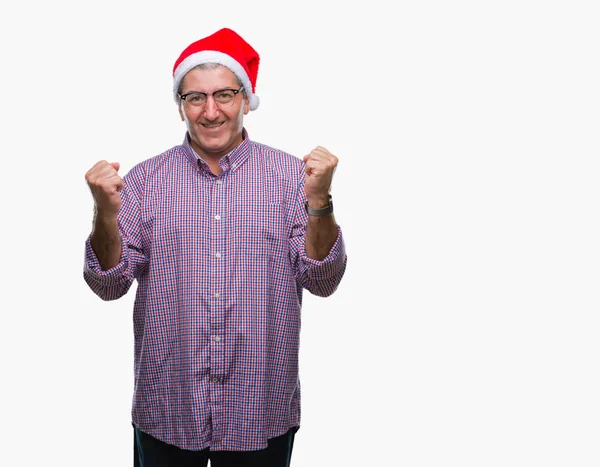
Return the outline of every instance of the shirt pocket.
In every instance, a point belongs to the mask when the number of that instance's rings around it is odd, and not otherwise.
[[[243,256],[255,256],[268,257],[284,255],[287,243],[286,240],[287,236],[286,231],[286,217],[283,203],[277,202],[267,202],[261,205],[247,206],[243,213],[240,213],[234,223],[236,245],[236,249],[239,254]]]

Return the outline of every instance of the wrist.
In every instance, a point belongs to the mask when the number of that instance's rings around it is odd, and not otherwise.
[[[305,201],[305,208],[309,216],[318,216],[316,217],[327,216],[333,212],[333,204],[331,196],[332,195],[328,195],[325,201],[318,199],[313,199]]]
[[[322,209],[327,207],[330,203],[331,197],[329,194],[324,194],[326,195],[307,196],[307,204],[309,208],[316,209]]]
[[[93,225],[93,233],[102,232],[107,238],[111,238],[120,237],[117,214],[116,216],[114,213],[108,213],[96,210],[94,214]]]
[[[100,208],[96,204],[94,207],[94,220],[97,222],[101,222],[108,225],[117,223],[118,215],[118,211],[116,212],[110,209],[109,210]]]

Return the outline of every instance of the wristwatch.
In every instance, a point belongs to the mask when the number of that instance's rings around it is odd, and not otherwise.
[[[325,207],[320,209],[314,209],[310,207],[309,206],[307,201],[305,201],[305,207],[308,214],[308,215],[315,216],[324,216],[329,214],[333,212],[333,206],[332,199],[331,195],[328,195],[328,206]]]

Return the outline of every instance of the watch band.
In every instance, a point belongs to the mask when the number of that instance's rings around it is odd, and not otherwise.
[[[308,214],[308,215],[315,216],[324,216],[329,214],[333,212],[333,207],[332,198],[330,194],[328,197],[328,206],[325,207],[320,209],[314,209],[310,207],[309,206],[307,200],[305,203],[305,207]]]

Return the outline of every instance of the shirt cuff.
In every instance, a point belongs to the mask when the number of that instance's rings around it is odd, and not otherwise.
[[[86,239],[85,250],[85,258],[84,271],[87,280],[100,287],[106,287],[119,283],[128,265],[129,260],[127,247],[122,236],[121,238],[121,257],[119,263],[113,267],[107,270],[102,270],[97,256],[91,245],[91,235]]]
[[[345,246],[339,224],[337,237],[327,256],[322,260],[316,260],[307,256],[305,248],[302,249],[301,260],[310,278],[316,280],[328,279],[338,275],[340,270],[344,268],[346,263],[346,257]]]

